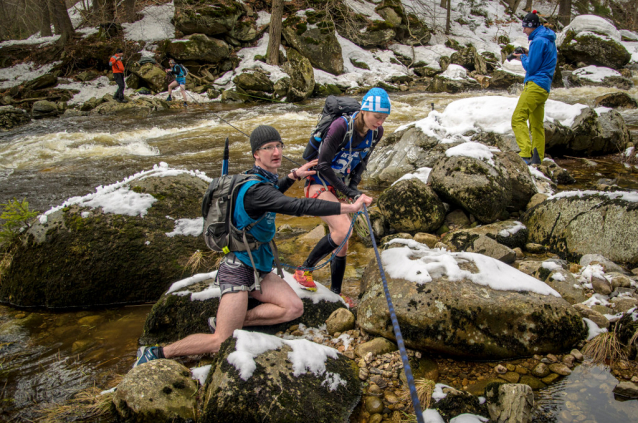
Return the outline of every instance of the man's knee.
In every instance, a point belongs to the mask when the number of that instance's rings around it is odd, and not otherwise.
[[[287,308],[287,320],[290,321],[298,318],[303,315],[304,309],[303,303],[301,299],[295,295],[295,298],[291,299],[291,300]]]

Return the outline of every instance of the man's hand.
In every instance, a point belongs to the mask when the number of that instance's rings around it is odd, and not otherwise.
[[[297,169],[296,173],[299,178],[302,179],[308,176],[317,174],[316,173],[316,171],[312,170],[307,170],[317,165],[318,161],[318,159],[316,159],[306,163]]]
[[[362,193],[353,204],[346,204],[342,203],[341,210],[341,214],[352,213],[360,212],[363,208],[364,204],[369,207],[374,199]]]

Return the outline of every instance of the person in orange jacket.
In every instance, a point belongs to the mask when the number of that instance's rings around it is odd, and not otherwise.
[[[114,77],[114,79],[118,86],[118,89],[115,94],[114,98],[117,102],[124,103],[128,102],[124,97],[125,82],[124,79],[124,66],[122,61],[123,51],[122,49],[118,49],[115,54],[115,55],[110,58],[109,64],[111,65]]]

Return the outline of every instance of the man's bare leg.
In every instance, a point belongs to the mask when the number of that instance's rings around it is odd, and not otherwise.
[[[222,296],[217,314],[217,320],[215,334],[196,334],[190,335],[185,338],[163,348],[164,356],[170,358],[180,356],[194,355],[217,352],[224,341],[233,334],[235,329],[241,329],[247,315],[248,295],[246,291],[232,293],[228,293]]]
[[[168,96],[170,97],[172,96],[172,92],[173,88],[174,88],[178,85],[177,82],[178,81],[172,81],[168,86]]]
[[[256,291],[250,292],[252,297],[262,302],[260,305],[248,311],[243,326],[252,326],[271,325],[290,321],[300,317],[303,313],[303,303],[288,283],[271,271],[261,282],[262,292]]]
[[[184,102],[186,102],[187,101],[185,85],[180,85],[180,88],[181,92]]]

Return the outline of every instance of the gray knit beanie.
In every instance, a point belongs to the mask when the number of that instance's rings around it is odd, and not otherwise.
[[[254,129],[250,136],[250,140],[252,152],[253,156],[257,149],[266,144],[272,142],[277,141],[281,142],[281,137],[278,131],[274,127],[265,125],[260,125]]]

